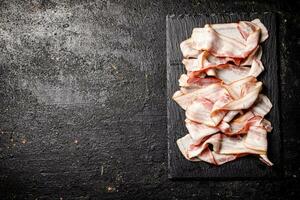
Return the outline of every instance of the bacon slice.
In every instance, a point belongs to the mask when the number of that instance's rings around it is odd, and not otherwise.
[[[269,166],[273,166],[274,164],[268,159],[267,155],[260,155],[260,160],[264,163]]]
[[[195,77],[191,78],[186,74],[182,74],[180,77],[179,82],[179,86],[184,87],[195,87],[199,89],[212,84],[217,83],[222,83],[222,80],[214,77],[209,77],[205,78],[201,77]]]
[[[199,97],[195,100],[194,100],[192,104],[187,107],[186,113],[186,117],[191,120],[196,121],[196,122],[205,124],[209,126],[216,126],[216,124],[214,122],[211,117],[211,111],[213,107],[213,102],[208,99],[201,97]]]
[[[177,140],[177,144],[179,148],[179,149],[183,155],[187,160],[194,161],[202,161],[199,158],[195,157],[190,158],[188,155],[188,150],[190,145],[194,143],[193,142],[191,135],[190,137],[190,134],[188,134],[183,137]]]
[[[236,99],[240,98],[242,94],[243,88],[247,88],[248,86],[246,85],[251,85],[253,86],[257,81],[258,80],[254,77],[251,76],[247,77],[237,81],[235,81],[227,85],[228,84],[224,84],[223,86],[230,94],[234,99]]]
[[[210,25],[217,33],[225,36],[234,40],[236,40],[240,42],[241,43],[245,43],[246,41],[244,37],[242,35],[239,29],[238,28],[238,23],[228,23],[224,24],[212,24]]]
[[[229,84],[232,82],[245,78],[249,76],[257,77],[264,69],[264,68],[260,60],[253,60],[252,63],[251,67],[246,67],[231,65],[227,65],[229,66],[218,69],[217,67],[216,76],[216,77],[222,80],[226,83]]]
[[[262,94],[260,94],[257,99],[253,107],[252,108],[252,112],[254,112],[256,116],[257,115],[264,117],[271,109],[272,108],[272,104],[268,98],[268,97]]]
[[[199,58],[201,54],[196,58],[198,59],[183,59],[182,63],[186,66],[185,67],[186,71],[191,72],[200,70],[202,67],[200,65],[200,61],[199,59],[201,58]]]
[[[264,68],[260,60],[262,54],[261,47],[260,49],[259,46],[249,55],[246,60],[242,61],[241,59],[232,58],[228,57],[216,57],[208,52],[207,51],[203,51],[199,54],[197,58],[193,59],[183,59],[182,63],[185,65],[185,69],[191,74],[189,77],[196,77],[204,73],[202,72],[206,72],[207,75],[212,76],[216,76],[215,69],[215,68],[219,70],[226,69],[232,67],[236,65],[237,70],[239,65],[244,66],[251,65],[251,73],[249,73],[250,69],[246,67],[242,68],[242,72],[245,71],[244,76],[258,76]]]
[[[198,96],[202,96],[214,102],[215,102],[225,95],[230,95],[234,99],[238,99],[245,96],[250,92],[254,92],[256,93],[260,91],[262,83],[257,81],[255,77],[247,77],[245,78],[234,82],[228,85],[222,84],[219,80],[215,79],[208,79],[204,81],[200,84],[198,84],[196,80],[192,83],[184,82],[182,79],[180,84],[185,85],[185,87],[194,87],[195,90],[185,93],[181,91],[177,91],[172,97],[182,108],[186,110],[187,106],[191,104]],[[207,85],[207,87],[200,87],[203,86]],[[248,100],[246,98],[242,100]],[[251,95],[247,95],[249,96],[251,97]],[[257,97],[258,93],[256,96]]]
[[[186,119],[185,121],[186,123],[186,127],[189,133],[193,140],[193,144],[200,144],[206,137],[216,133],[220,131],[225,132],[231,131],[230,130],[230,126],[228,123],[224,122],[222,122],[217,126],[216,127],[210,126],[192,121],[190,119]]]
[[[264,152],[266,153],[267,149],[267,130],[262,127],[256,126],[252,126],[250,127],[245,139],[244,144],[247,148],[259,151]]]
[[[238,41],[217,33],[211,26],[207,24],[204,28],[194,28],[192,34],[191,38],[193,42],[191,43],[191,47],[198,50],[208,51],[209,52],[217,57],[228,57],[245,58],[249,52],[254,49],[247,49],[246,45],[245,44]]]
[[[259,60],[261,59],[262,55],[262,48],[259,46],[257,46],[256,49],[254,49],[250,55],[239,64],[242,66],[252,65],[252,63],[254,59]]]
[[[230,131],[228,131],[224,134],[230,135],[243,134],[247,134],[251,126],[260,126],[264,128],[267,132],[271,132],[272,128],[271,124],[268,120],[264,119],[260,116],[255,116],[255,114],[253,112],[249,111],[248,112],[240,116],[234,120],[230,123]]]
[[[236,110],[234,111],[230,111],[224,116],[223,121],[226,122],[230,122],[235,116],[241,112],[241,111]]]
[[[186,74],[182,74],[179,79],[180,90],[176,91],[172,98],[179,106],[185,110],[186,117],[185,124],[189,133],[183,137],[177,140],[178,146],[184,157],[191,161],[203,161],[216,165],[220,165],[246,155],[252,154],[257,155],[262,162],[269,166],[274,164],[267,158],[267,134],[272,131],[272,126],[270,122],[263,117],[271,110],[272,104],[266,95],[259,94],[262,89],[262,83],[256,79],[264,69],[264,67],[261,61],[262,49],[259,44],[268,38],[268,31],[258,18],[250,22],[248,21],[241,21],[237,23],[221,24],[208,24],[201,28],[194,28],[191,38],[181,42],[180,47],[184,58],[182,62],[186,70]]]
[[[210,137],[203,145],[199,146],[193,145],[193,141],[191,136],[188,134],[183,137],[177,140],[177,144],[180,150],[186,159],[190,160],[191,161],[203,161],[216,165],[220,165],[230,161],[236,159],[237,155],[231,155],[219,154],[215,152],[210,150],[208,147],[209,144],[214,142],[217,138],[213,137]]]
[[[255,154],[261,156],[259,157],[265,161],[268,165],[272,166],[272,162],[268,160],[266,155],[265,144],[265,140],[264,136],[262,141],[256,141],[260,139],[244,139],[248,136],[241,136],[229,137],[220,133],[208,136],[208,137],[203,143],[199,145],[195,144],[190,134],[187,135],[177,140],[177,143],[183,155],[188,159],[194,161],[199,161],[201,160],[212,164],[219,165],[237,158],[243,156],[250,154]],[[262,145],[262,149],[255,149],[247,147],[246,140],[250,140],[253,143],[257,142]],[[209,145],[212,145],[212,150],[209,149]]]
[[[211,135],[214,134],[219,131],[219,129],[215,127],[211,127],[206,125],[193,122],[191,123],[186,123],[186,126],[193,141],[192,143],[197,145],[204,141],[206,137]]]
[[[192,92],[184,94],[183,92],[179,91],[175,92],[175,93],[172,98],[185,110],[186,110],[189,105],[199,96],[204,96],[209,99],[215,101],[216,101],[221,94],[223,91],[224,93],[224,88],[219,84],[212,84],[208,86],[207,87],[198,89]]]
[[[219,107],[214,107],[211,114],[213,116],[218,114],[218,112],[226,110],[238,110],[247,109],[252,106],[253,103],[255,102],[262,87],[262,83],[260,82],[258,82],[254,84],[247,84],[243,85],[242,89],[239,94],[241,98],[230,101],[224,105]]]
[[[184,57],[189,58],[193,58],[197,57],[200,53],[201,51],[198,50],[193,48],[192,45],[193,41],[190,37],[190,39],[188,39],[182,42],[180,45],[181,50]]]
[[[246,124],[247,126],[248,120],[249,120],[255,116],[251,111],[249,111],[242,115],[237,118],[230,123],[231,130],[230,135],[237,134],[245,133],[248,130],[244,130],[246,129]]]
[[[236,159],[237,158],[243,156],[240,154],[241,155],[235,154],[220,154],[213,151],[211,152],[214,159],[215,163],[211,163],[217,165],[221,165],[225,163],[229,162]]]
[[[266,28],[261,22],[259,19],[255,19],[251,21],[251,22],[255,24],[260,28],[261,32],[260,42],[264,42],[269,36],[268,34],[268,30]]]
[[[200,73],[200,72],[212,70],[213,68],[220,67],[218,68],[222,67],[227,66],[228,63],[233,63],[237,65],[239,65],[241,61],[241,59],[232,58],[226,57],[216,57],[208,52],[206,51],[202,51],[198,56],[196,59],[183,59],[182,63],[185,65],[185,68],[187,71]]]
[[[207,24],[204,28],[194,28],[191,39],[193,41],[189,43],[193,49],[202,50],[207,51],[218,57],[228,57],[241,58],[245,58],[257,47],[259,42],[264,40],[266,36],[264,34],[261,40],[261,29],[265,29],[257,19],[256,23],[247,22],[243,21],[236,24],[235,28],[228,28],[231,30],[236,30],[230,32],[233,33],[239,31],[242,35],[246,41],[244,41],[234,38],[227,36],[230,34],[225,34],[221,32],[217,32],[217,31],[213,29],[213,26]]]

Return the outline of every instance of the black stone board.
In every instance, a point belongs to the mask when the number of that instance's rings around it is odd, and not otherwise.
[[[279,108],[278,72],[276,39],[277,35],[276,24],[276,14],[265,12],[267,13],[243,13],[213,14],[207,15],[203,14],[195,15],[168,15],[166,19],[166,38],[167,60],[167,104],[168,126],[168,158],[169,178],[173,179],[190,178],[248,178],[277,178],[281,176],[281,138],[280,131]],[[252,20],[258,17],[269,31],[269,38],[262,44],[263,52],[262,61],[266,70],[257,79],[263,81],[264,86],[263,93],[269,97],[273,105],[272,111],[265,117],[272,122],[273,131],[268,134],[268,157],[274,163],[274,167],[269,167],[264,164],[255,156],[247,156],[225,164],[221,166],[214,166],[204,162],[192,162],[185,159],[181,154],[176,144],[176,140],[188,133],[184,124],[185,115],[183,110],[171,98],[175,91],[179,89],[178,80],[181,74],[184,73],[184,67],[181,62],[183,58],[179,47],[180,42],[188,38],[191,34],[194,27],[202,27],[208,23],[222,23],[237,22],[243,20]]]

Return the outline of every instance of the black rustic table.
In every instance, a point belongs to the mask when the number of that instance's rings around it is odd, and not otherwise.
[[[300,30],[299,3],[283,1],[208,1],[204,0],[182,1],[152,1],[76,0],[72,1],[64,0],[0,0],[0,7],[0,199],[171,199],[295,199],[300,186],[300,147],[300,114],[300,78],[299,32]],[[168,179],[167,158],[166,64],[166,15],[171,14],[227,13],[232,12],[267,12],[276,12],[278,27],[278,48],[280,76],[280,114],[282,136],[283,177],[279,179],[248,179],[244,180],[236,179],[192,181],[172,181]]]

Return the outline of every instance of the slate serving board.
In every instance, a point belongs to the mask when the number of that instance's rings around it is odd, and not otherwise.
[[[276,15],[273,13],[241,13],[237,14],[195,15],[197,16],[184,15],[176,16],[172,15],[166,17],[166,27],[167,69],[167,105],[168,127],[168,160],[169,178],[174,179],[182,179],[191,178],[195,179],[212,178],[272,178],[280,177],[282,172],[281,157],[281,142],[279,118],[279,100],[278,77],[277,52],[276,43],[277,32],[276,27]],[[181,62],[183,58],[179,47],[180,42],[190,37],[194,27],[202,27],[208,23],[220,23],[237,22],[241,20],[252,20],[258,17],[269,31],[269,38],[262,44],[263,52],[262,61],[266,70],[257,78],[263,82],[264,86],[263,93],[269,97],[273,105],[271,112],[265,117],[272,122],[273,130],[268,136],[268,157],[274,163],[274,167],[269,167],[264,164],[255,156],[247,156],[225,164],[221,166],[214,166],[204,162],[190,162],[184,158],[177,147],[176,140],[188,133],[185,127],[184,122],[185,117],[184,112],[171,98],[174,92],[179,89],[178,80],[181,74],[184,73],[184,67]]]

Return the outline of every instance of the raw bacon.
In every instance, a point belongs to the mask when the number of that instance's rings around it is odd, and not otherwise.
[[[185,123],[188,133],[183,137],[177,140],[178,146],[184,157],[191,161],[203,161],[216,165],[220,165],[225,163],[250,154],[258,155],[260,160],[264,163],[269,166],[273,165],[267,156],[267,135],[272,129],[271,123],[264,118],[272,108],[272,104],[266,95],[260,94],[262,87],[262,82],[257,81],[257,77],[262,73],[264,67],[261,61],[262,51],[260,44],[268,38],[268,31],[258,18],[250,22],[248,21],[241,21],[237,23],[219,24],[208,24],[201,28],[194,28],[191,37],[181,43],[180,47],[184,58],[182,62],[186,70],[186,74],[181,75],[179,81],[180,90],[174,93],[173,98],[181,108],[185,110],[186,118]]]
[[[250,22],[242,21],[238,23],[228,25],[230,31],[224,33],[224,31],[219,32],[215,30],[212,26],[208,24],[201,28],[194,28],[191,38],[191,48],[201,51],[207,51],[211,53],[217,57],[245,58],[258,46],[259,42],[264,40],[264,38],[261,39],[261,30],[265,28],[259,20],[255,20],[256,23]],[[238,31],[244,39],[238,39],[238,37],[233,37],[231,36],[238,35]],[[223,29],[227,25],[223,24]],[[266,36],[262,34],[263,37],[267,37]]]

